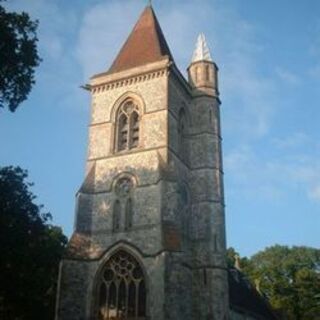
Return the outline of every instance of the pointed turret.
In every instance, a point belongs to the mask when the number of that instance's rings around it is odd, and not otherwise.
[[[196,47],[193,54],[192,59],[192,63],[200,61],[207,61],[212,62],[212,60],[209,48],[208,47],[205,36],[202,32],[198,37],[197,40]]]
[[[171,53],[160,26],[151,5],[148,5],[143,12],[133,29],[107,73],[114,73],[158,61],[168,58],[173,61]]]
[[[209,48],[207,44],[206,39],[202,32],[198,37],[195,49],[193,54],[191,63],[188,69],[189,82],[193,89],[194,94],[206,94],[211,95],[217,97],[219,96],[218,85],[218,68],[212,59]]]

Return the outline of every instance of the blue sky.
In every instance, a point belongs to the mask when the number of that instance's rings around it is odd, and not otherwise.
[[[227,231],[228,245],[234,247],[243,255],[250,255],[274,243],[320,247],[320,236],[320,2],[316,0],[303,1],[209,0],[153,0],[154,8],[178,66],[183,73],[189,64],[197,35],[201,32],[205,33],[213,57],[220,69],[220,81],[225,181]],[[13,114],[5,110],[0,110],[0,165],[18,165],[29,170],[30,180],[35,183],[33,190],[38,199],[53,216],[55,224],[61,225],[68,236],[72,233],[74,214],[74,196],[83,179],[87,147],[87,128],[89,121],[89,94],[79,88],[94,73],[107,70],[130,31],[147,1],[133,0],[80,0],[74,1],[52,0],[10,0],[4,6],[18,11],[25,10],[34,18],[39,19],[39,49],[43,61],[36,74],[36,84],[27,101]]]

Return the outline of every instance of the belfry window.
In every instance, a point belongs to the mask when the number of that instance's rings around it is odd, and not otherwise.
[[[120,118],[119,119],[119,146],[118,144],[119,151],[127,148],[128,138],[128,118],[125,114],[121,114]]]
[[[138,146],[139,142],[139,116],[137,112],[135,110],[131,115],[131,124],[130,128],[132,131],[130,136],[131,138],[131,147],[134,148]]]
[[[127,100],[120,108],[118,113],[117,122],[117,151],[129,150],[135,148],[139,146],[140,124],[139,107],[131,100]]]
[[[144,273],[138,261],[132,256],[125,251],[121,250],[112,255],[103,269],[99,280],[98,289],[98,301],[97,320],[104,320],[121,319],[126,320],[142,320],[146,319],[146,291]]]

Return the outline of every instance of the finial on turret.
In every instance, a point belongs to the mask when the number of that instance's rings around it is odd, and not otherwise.
[[[148,0],[148,6],[150,6],[151,8],[152,4],[152,0]]]
[[[192,58],[192,64],[193,62],[202,61],[207,61],[212,62],[212,60],[209,48],[206,41],[205,35],[202,33],[200,33],[197,39],[196,47],[195,48]]]

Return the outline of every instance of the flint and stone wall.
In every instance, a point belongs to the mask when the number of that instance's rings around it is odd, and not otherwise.
[[[133,254],[141,263],[146,273],[147,301],[147,319],[155,320],[228,319],[228,288],[224,261],[225,241],[221,153],[219,121],[219,100],[209,96],[193,98],[190,87],[167,67],[160,71],[137,77],[133,80],[123,81],[118,85],[104,85],[92,90],[92,115],[89,130],[88,158],[85,181],[77,196],[77,209],[75,230],[68,247],[68,253],[61,266],[56,320],[82,320],[95,319],[96,279],[100,270],[112,253],[121,248]],[[115,152],[115,124],[117,108],[128,97],[135,99],[140,106],[141,124],[139,147],[127,152]],[[133,202],[134,206],[133,227],[126,231],[122,223],[118,232],[112,229],[112,215],[115,198],[114,189],[115,180],[123,175],[130,175],[134,181]],[[182,108],[186,114],[183,140],[179,135],[179,115]]]

